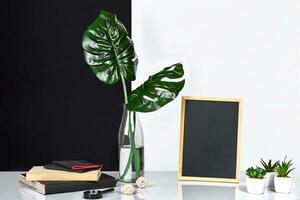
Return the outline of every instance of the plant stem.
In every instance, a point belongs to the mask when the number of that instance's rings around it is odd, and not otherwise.
[[[133,112],[134,128],[134,129],[133,129],[131,121],[132,121],[131,116],[131,111],[129,111],[129,132],[130,138],[131,148],[127,164],[126,165],[125,169],[121,177],[120,176],[121,181],[128,172],[129,168],[132,163],[132,159],[134,158],[135,162],[134,161],[135,165],[136,177],[139,177],[140,175],[140,157],[139,152],[136,147],[135,145],[135,115],[136,117],[135,112]],[[122,83],[124,96],[125,106],[128,102],[128,98],[126,84],[124,77],[121,74],[121,76]]]
[[[119,75],[121,76],[122,86],[123,86],[124,100],[125,102],[123,103],[127,104],[128,102],[128,98],[126,84],[125,80],[123,76],[124,75]]]
[[[135,127],[133,131],[132,126],[132,119],[131,117],[132,113],[130,110],[129,112],[129,120],[128,118],[129,124],[129,133],[131,148],[128,160],[124,171],[121,177],[120,176],[121,181],[128,172],[129,168],[132,163],[132,159],[134,158],[135,159],[135,163],[136,177],[139,177],[140,175],[140,162],[139,153],[136,148],[135,145]],[[134,121],[134,127],[135,125],[135,112],[133,112]]]
[[[125,175],[128,173],[129,168],[132,161],[133,156],[133,152],[131,149],[130,152],[127,164],[126,165],[125,169],[123,173],[120,178],[120,180],[123,180]]]
[[[129,128],[130,132],[131,147],[131,151],[133,151],[134,164],[135,168],[136,176],[137,179],[140,175],[140,158],[138,150],[136,147],[135,140],[135,112],[133,112],[133,117],[134,131],[131,126],[132,125],[131,120],[132,120],[131,117],[131,110],[130,112],[129,118],[130,124]]]
[[[126,175],[128,172],[129,168],[132,163],[132,161],[134,154],[134,149],[133,149],[134,147],[132,143],[132,134],[133,130],[132,132],[131,121],[131,113],[129,110],[128,114],[129,112],[129,120],[128,118],[129,124],[129,133],[130,143],[131,145],[129,157],[124,171],[121,177],[120,178],[122,181],[125,175],[126,177]]]
[[[128,172],[130,166],[132,162],[133,156],[132,145],[131,143],[131,148],[127,163],[124,171],[120,178],[120,180],[123,180],[126,175]],[[124,77],[120,74],[122,83],[124,96],[125,105],[125,107],[128,102],[128,98],[126,84]],[[129,129],[130,139],[131,137],[131,132],[132,132],[131,128],[130,115],[130,111],[129,114]]]
[[[134,153],[133,151],[134,156],[135,164],[136,178],[140,177],[140,166],[141,168],[140,163],[141,165],[140,160],[140,155],[138,150],[135,146],[135,142],[133,137],[134,147]],[[136,128],[136,114],[137,113],[133,112],[133,116],[134,124],[135,130]],[[134,133],[133,136],[134,138]]]

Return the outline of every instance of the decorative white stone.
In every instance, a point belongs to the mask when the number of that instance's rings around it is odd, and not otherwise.
[[[145,188],[147,184],[147,180],[144,178],[146,177],[140,176],[136,181],[137,186],[140,188]]]
[[[134,195],[126,195],[122,194],[120,195],[121,199],[122,200],[134,200]]]
[[[135,191],[135,187],[134,189],[133,185],[129,184],[126,184],[122,186],[121,189],[122,194],[128,195],[132,195]]]
[[[146,199],[145,190],[144,188],[138,188],[137,191],[136,196],[140,199]]]

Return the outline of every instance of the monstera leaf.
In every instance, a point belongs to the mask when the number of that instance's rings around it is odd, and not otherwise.
[[[130,93],[128,100],[127,109],[138,112],[151,112],[156,110],[160,108],[168,103],[174,99],[175,99],[178,94],[184,86],[185,82],[182,78],[184,74],[183,65],[179,63],[165,68],[158,73],[154,75],[149,77],[149,79],[140,86]]]
[[[102,11],[98,17],[86,30],[83,35],[82,44],[84,51],[84,56],[86,63],[90,66],[92,70],[98,78],[102,81],[107,84],[114,84],[122,78],[126,78],[129,82],[135,80],[135,75],[137,63],[137,57],[135,53],[132,40],[128,36],[128,34],[124,26],[116,17],[116,15],[106,11]]]

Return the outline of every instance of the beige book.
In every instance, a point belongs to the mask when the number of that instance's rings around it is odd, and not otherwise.
[[[34,166],[33,168],[26,173],[26,181],[98,181],[101,174],[101,170],[99,169],[91,171],[80,173],[75,172],[71,172],[56,170],[46,169],[42,166]]]
[[[26,180],[26,176],[22,174],[20,175],[20,179],[19,181],[25,186],[29,188],[42,194],[45,194],[45,185],[37,181],[28,181]]]

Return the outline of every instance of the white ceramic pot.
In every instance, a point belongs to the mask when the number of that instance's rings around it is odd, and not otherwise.
[[[275,191],[279,193],[289,193],[291,190],[292,182],[292,178],[290,177],[275,177],[274,180]]]
[[[274,179],[276,175],[276,173],[274,172],[267,172],[265,176],[266,180],[265,184],[266,182],[266,187],[273,188],[274,186]]]
[[[247,192],[253,194],[262,194],[264,193],[265,183],[265,177],[264,179],[260,179],[252,178],[247,177],[246,180]]]

